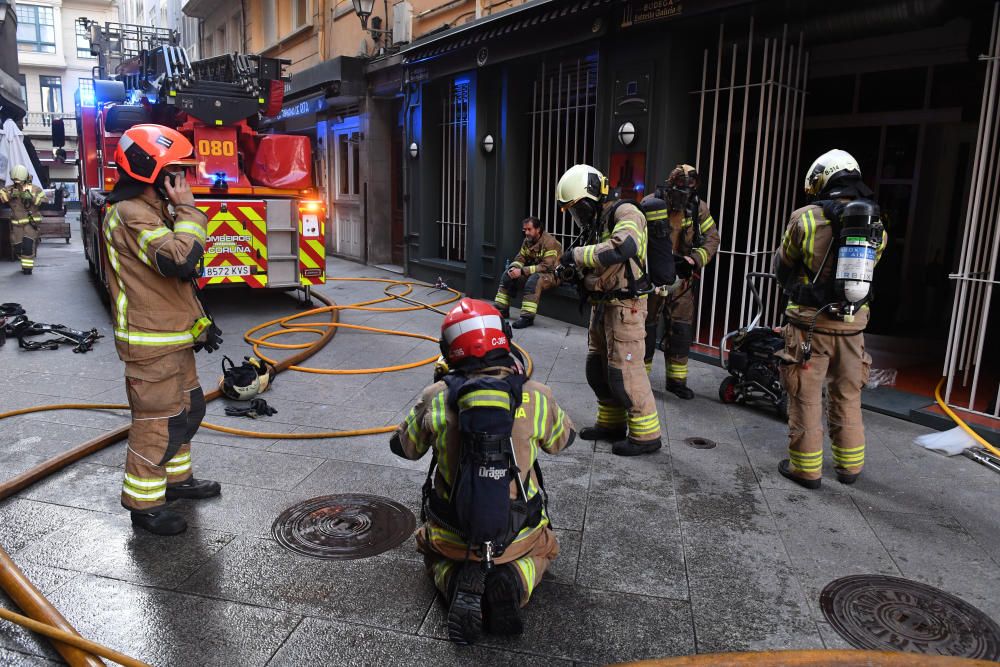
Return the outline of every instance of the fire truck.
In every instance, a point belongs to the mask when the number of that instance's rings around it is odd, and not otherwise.
[[[279,114],[283,100],[286,60],[251,55],[231,54],[191,62],[174,31],[145,26],[111,23],[102,25],[81,19],[90,36],[92,53],[99,58],[91,85],[82,84],[76,96],[80,165],[81,223],[86,255],[92,272],[107,289],[103,258],[106,250],[100,228],[108,205],[105,198],[119,178],[113,156],[122,132],[139,123],[156,123],[175,128],[191,140],[197,167],[187,167],[187,176],[198,206],[208,217],[207,241],[200,269],[199,287],[244,284],[253,288],[302,289],[308,299],[311,286],[325,283],[325,205],[315,182],[309,137],[259,133],[256,128],[261,117]]]

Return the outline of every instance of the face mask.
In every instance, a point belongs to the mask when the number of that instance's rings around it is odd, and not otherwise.
[[[571,205],[568,210],[577,226],[582,230],[592,226],[597,216],[597,204],[591,200],[584,198]]]

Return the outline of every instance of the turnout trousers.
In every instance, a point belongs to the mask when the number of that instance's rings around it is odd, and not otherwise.
[[[502,557],[496,561],[497,565],[512,564],[516,570],[521,580],[521,606],[524,607],[528,602],[534,590],[541,581],[546,570],[559,553],[559,544],[552,529],[547,525],[530,538],[533,542],[530,548],[525,553],[513,560],[506,560]],[[439,590],[447,601],[449,595],[451,578],[464,561],[459,558],[450,558],[435,549],[428,536],[428,532],[438,529],[434,524],[428,523],[417,530],[416,535],[417,548],[424,556],[425,568]],[[463,554],[466,547],[462,546],[458,551]]]
[[[10,242],[15,253],[20,261],[22,269],[33,269],[37,253],[38,235],[38,228],[29,222],[11,225],[11,237]]]
[[[512,300],[518,291],[522,291],[521,315],[529,319],[533,319],[537,313],[539,302],[543,291],[550,289],[558,284],[555,276],[549,273],[534,273],[529,276],[522,275],[516,279],[511,278],[508,274],[504,272],[494,302],[494,306],[501,311],[509,309]]]
[[[189,348],[146,360],[126,362],[125,369],[127,393],[132,414],[121,503],[128,510],[146,511],[164,505],[167,487],[185,482],[192,476],[191,449],[190,441],[197,431],[206,412],[204,395],[198,379],[193,350]]]
[[[667,379],[686,383],[688,372],[688,353],[693,340],[693,324],[697,293],[690,279],[686,285],[682,286],[676,295],[660,296],[652,293],[649,298],[649,306],[645,324],[645,350],[644,361],[647,372],[651,371],[657,345],[657,329],[661,315],[665,322],[663,345]]]
[[[638,443],[654,441],[660,439],[660,423],[648,375],[643,364],[647,299],[637,298],[593,304],[588,335],[589,340],[586,367],[586,377],[598,400],[597,426],[615,429],[627,425],[628,435],[631,440]]]
[[[865,351],[863,333],[832,334],[817,332],[812,335],[812,357],[805,364],[782,364],[781,369],[782,383],[788,395],[789,452],[790,468],[797,476],[806,479],[820,479],[822,475],[823,457],[822,393],[824,384],[828,381],[828,422],[833,460],[837,471],[849,474],[859,474],[864,466],[865,438],[861,409],[861,391],[870,373],[871,358]],[[783,328],[786,358],[801,359],[801,343],[805,340],[806,332],[791,324],[786,324]]]

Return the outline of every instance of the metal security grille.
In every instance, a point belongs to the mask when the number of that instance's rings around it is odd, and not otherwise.
[[[571,165],[583,163],[593,164],[596,124],[597,84],[597,55],[593,54],[564,60],[554,64],[543,62],[533,85],[531,119],[531,150],[529,192],[529,210],[543,221],[546,229],[566,247],[574,240],[577,234],[570,216],[561,212],[554,198],[555,188],[559,178]]]
[[[727,45],[721,24],[715,53],[704,50],[701,89],[695,92],[699,107],[698,145],[695,159],[705,196],[711,208],[722,239],[716,259],[704,270],[699,293],[695,343],[717,349],[724,333],[745,325],[756,310],[743,280],[749,272],[769,272],[771,259],[792,210],[796,183],[800,182],[799,158],[808,64],[801,34],[795,44],[789,40],[786,27],[779,36],[761,38],[755,34],[752,20],[746,38]],[[775,284],[761,285],[764,303],[763,323],[776,323],[781,299]]]
[[[947,379],[945,401],[955,408],[993,417],[1000,417],[1000,357],[996,343],[986,344],[1000,333],[1000,320],[995,289],[999,284],[998,263],[1000,256],[1000,170],[996,169],[1000,154],[1000,46],[1000,5],[995,5],[989,52],[985,58],[987,65],[969,199],[958,270],[949,276],[955,286],[955,292],[944,372]]]
[[[470,103],[470,84],[466,79],[452,82],[442,100],[443,106],[441,129],[442,161],[441,186],[441,213],[438,221],[439,237],[439,257],[443,259],[464,262],[467,218],[467,165],[468,130]]]

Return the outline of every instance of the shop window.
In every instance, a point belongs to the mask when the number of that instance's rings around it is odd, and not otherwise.
[[[927,67],[911,69],[885,71],[865,73],[861,75],[860,94],[858,106],[859,112],[878,112],[923,109],[927,76]]]
[[[890,126],[886,128],[886,137],[883,158],[881,178],[888,180],[909,180],[913,178],[915,166],[919,135],[919,125],[906,125],[904,126]]]
[[[16,7],[17,25],[17,42],[19,51],[25,51],[45,53],[56,53],[54,13],[52,8],[26,4],[17,3]]]
[[[470,83],[468,79],[457,79],[448,86],[442,99],[443,108],[441,129],[442,152],[441,213],[437,222],[439,231],[439,258],[464,262],[467,219],[467,153],[470,104]]]

